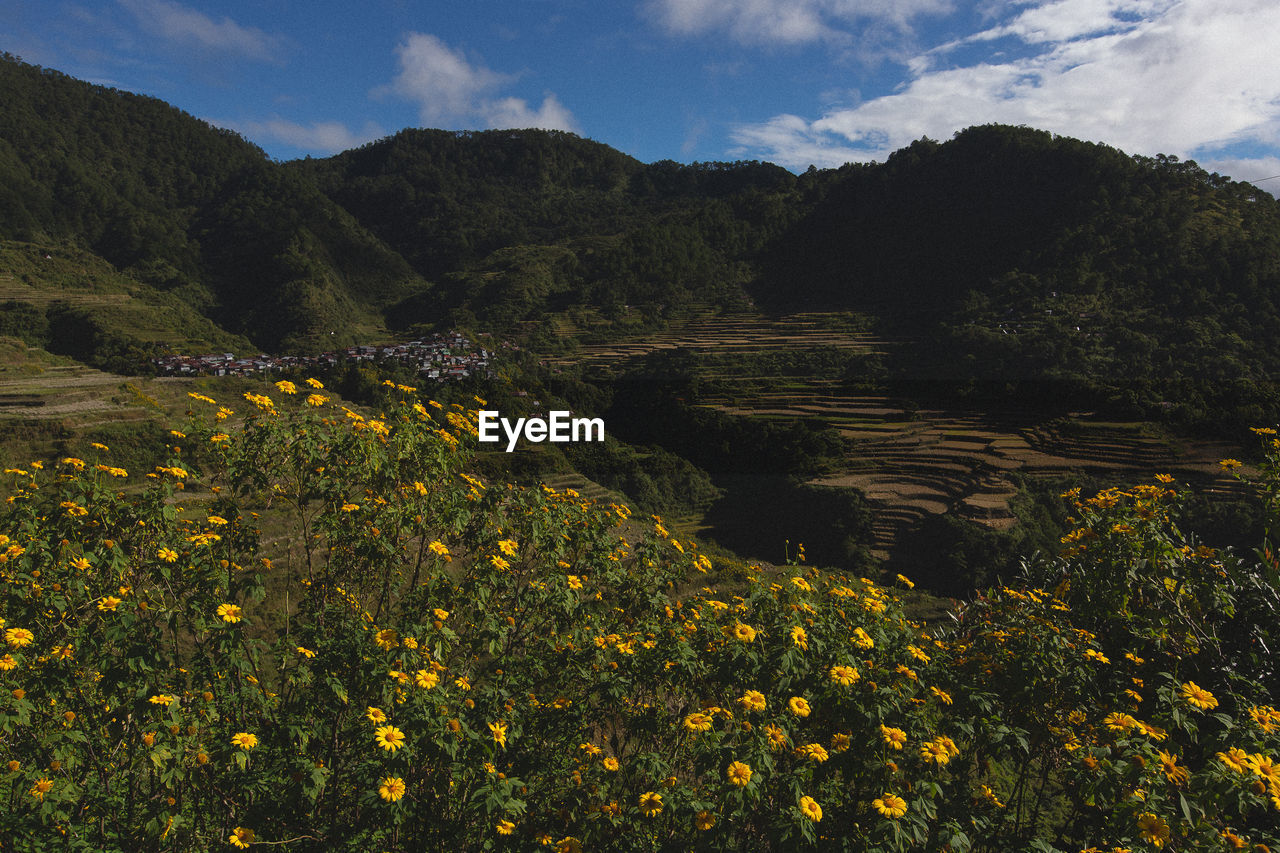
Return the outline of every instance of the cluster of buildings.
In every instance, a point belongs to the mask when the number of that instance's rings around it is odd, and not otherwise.
[[[171,354],[152,359],[159,376],[249,376],[295,369],[322,373],[341,364],[362,362],[381,363],[393,362],[413,367],[421,378],[431,380],[461,379],[474,375],[487,375],[496,353],[486,346],[480,346],[458,332],[449,332],[409,342],[376,346],[351,346],[343,350],[308,356],[274,356],[262,354],[250,357],[238,357],[231,353],[192,356]]]

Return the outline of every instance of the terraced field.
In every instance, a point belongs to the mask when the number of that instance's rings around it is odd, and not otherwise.
[[[1042,423],[1035,414],[1014,409],[1001,412],[906,408],[901,400],[846,391],[836,380],[813,377],[766,377],[727,373],[706,376],[728,390],[702,402],[726,412],[746,417],[819,418],[846,437],[849,450],[840,471],[813,481],[818,484],[861,489],[875,509],[873,554],[890,559],[903,536],[928,515],[948,513],[1001,530],[1017,524],[1008,502],[1017,492],[1012,473],[1042,478],[1081,473],[1120,483],[1144,481],[1162,471],[1212,493],[1237,493],[1238,482],[1222,475],[1218,461],[1239,451],[1226,445],[1169,439],[1139,423],[1106,423],[1084,414]],[[620,344],[584,348],[575,359],[594,371],[614,371],[626,360],[655,351],[680,348],[720,356],[823,346],[877,353],[914,344],[910,341],[887,340],[866,332],[840,330],[848,321],[826,314],[803,314],[772,319],[752,314],[697,318],[672,331]]]

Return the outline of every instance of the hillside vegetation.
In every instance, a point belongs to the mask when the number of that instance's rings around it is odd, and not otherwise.
[[[192,392],[190,416],[151,467],[124,469],[104,443],[85,455],[6,470],[17,492],[0,515],[0,592],[5,648],[0,660],[0,731],[7,746],[0,842],[11,849],[196,851],[276,845],[296,850],[798,850],[896,851],[925,850],[1236,849],[1280,844],[1280,712],[1274,708],[1277,568],[1267,537],[1253,556],[1186,539],[1178,530],[1180,492],[1170,476],[1092,496],[1066,494],[1076,521],[1061,555],[1029,564],[1021,578],[956,609],[951,627],[928,630],[906,620],[895,589],[796,563],[775,568],[710,559],[655,519],[546,487],[516,488],[474,477],[466,447],[477,413],[421,401],[408,386],[378,419],[335,405],[319,383],[279,383],[275,392],[222,400]],[[1274,431],[1262,430],[1267,452],[1259,504],[1275,524],[1280,472]]]
[[[1280,415],[1280,402],[1268,380],[1279,366],[1280,205],[1265,193],[1170,157],[1144,158],[1027,128],[972,127],[948,141],[919,140],[885,161],[796,174],[763,163],[644,164],[601,144],[562,132],[409,130],[330,158],[276,163],[236,134],[210,126],[157,100],[90,85],[6,55],[0,71],[0,238],[93,251],[122,272],[267,350],[311,350],[396,329],[456,324],[527,334],[543,349],[562,346],[557,337],[613,337],[658,328],[699,313],[760,305],[772,310],[857,310],[877,323],[882,334],[932,340],[932,346],[887,353],[887,380],[908,396],[958,395],[983,402],[1007,396],[1232,431]]]

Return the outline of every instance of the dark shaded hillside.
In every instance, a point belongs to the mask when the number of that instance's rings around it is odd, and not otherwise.
[[[762,303],[790,311],[802,306],[862,310],[881,316],[888,330],[933,342],[896,366],[901,379],[969,393],[1042,397],[1083,406],[1111,405],[1135,416],[1179,409],[1189,419],[1224,405],[1243,417],[1277,413],[1270,379],[1280,372],[1280,205],[1268,195],[1174,158],[1131,158],[1114,149],[1022,128],[987,126],[968,129],[947,143],[920,140],[879,164],[846,166],[818,182],[814,205],[764,256],[755,294]]]
[[[37,242],[61,242],[87,248],[142,281],[175,294],[234,332],[247,334],[263,348],[315,346],[319,335],[334,330],[346,336],[354,325],[373,326],[379,305],[425,286],[401,259],[309,184],[268,160],[263,152],[234,133],[213,127],[156,99],[91,85],[4,55],[0,69],[0,238]]]

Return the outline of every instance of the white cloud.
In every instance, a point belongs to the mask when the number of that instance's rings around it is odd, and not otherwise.
[[[1204,169],[1241,181],[1255,183],[1262,189],[1273,195],[1280,193],[1280,156],[1244,157],[1223,157],[1209,156],[1196,158],[1197,163]]]
[[[417,103],[422,122],[428,125],[456,123],[479,124],[489,128],[536,128],[575,130],[576,124],[570,111],[551,93],[546,93],[540,107],[534,109],[524,99],[501,95],[500,90],[515,82],[517,76],[500,73],[469,61],[461,51],[453,49],[431,34],[411,33],[397,49],[399,72],[391,85],[376,90],[375,94],[390,92]]]
[[[937,14],[950,9],[950,0],[649,0],[644,8],[648,15],[670,33],[677,35],[693,35],[724,31],[743,44],[777,44],[792,45],[820,41],[848,41],[852,24],[861,21],[883,21],[903,28],[911,18],[924,14]]]
[[[235,130],[252,140],[271,139],[303,151],[331,154],[350,149],[386,135],[384,131],[373,123],[367,123],[360,133],[353,132],[343,123],[331,121],[314,122],[310,124],[301,124],[279,118],[274,118],[264,121],[225,122],[217,121],[213,123]]]
[[[736,130],[735,142],[787,166],[833,165],[852,159],[879,159],[924,134],[940,140],[967,126],[992,122],[1027,125],[1085,139],[1110,143],[1131,153],[1188,155],[1244,141],[1280,141],[1280,34],[1280,5],[1270,0],[1061,0],[1022,10],[1010,21],[958,43],[947,44],[909,64],[910,79],[895,93],[868,100],[853,108],[834,110],[811,122],[782,117]],[[1030,56],[1003,60],[998,52],[950,68],[945,64],[961,44],[972,46],[1010,37],[1033,49]]]
[[[284,44],[283,40],[256,28],[242,26],[226,16],[217,21],[202,13],[168,0],[119,0],[121,6],[133,14],[144,28],[178,44],[193,45],[203,49],[242,55],[250,58],[268,61],[277,61]]]

